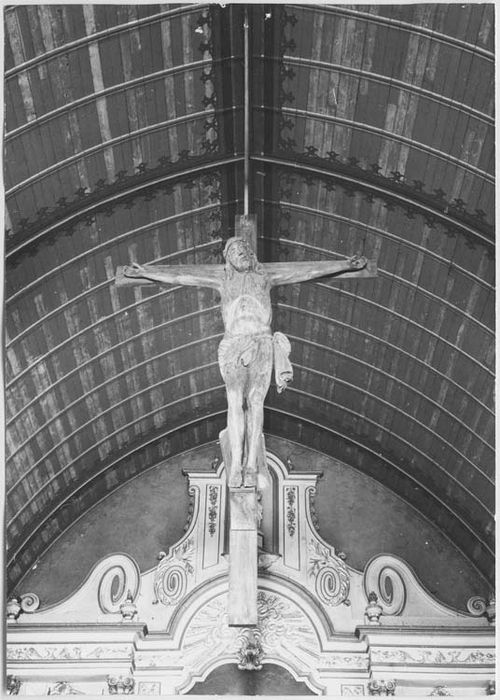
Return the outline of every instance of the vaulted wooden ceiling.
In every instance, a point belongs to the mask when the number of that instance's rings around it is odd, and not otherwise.
[[[340,282],[324,281],[280,288],[274,298],[274,326],[288,333],[293,345],[294,384],[281,396],[271,389],[266,404],[266,431],[313,447],[345,461],[381,481],[437,524],[489,579],[493,577],[494,454],[493,377],[494,276],[493,5],[314,5],[249,5],[251,76],[251,210],[258,215],[261,260],[337,259],[357,252],[378,260],[378,279]],[[5,340],[7,524],[10,582],[13,586],[53,540],[82,513],[123,482],[168,456],[216,438],[225,423],[225,394],[215,356],[222,329],[215,296],[210,291],[172,287],[117,289],[114,284],[115,267],[132,261],[174,263],[221,261],[222,240],[233,233],[235,215],[243,212],[243,5],[13,5],[5,9],[5,105],[6,267]]]

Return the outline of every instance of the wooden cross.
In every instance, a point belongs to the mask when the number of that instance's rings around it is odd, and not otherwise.
[[[251,627],[257,625],[258,529],[261,515],[258,478],[262,478],[267,470],[264,439],[262,431],[264,398],[269,387],[271,372],[274,365],[277,389],[281,391],[292,378],[292,369],[288,360],[289,342],[284,334],[271,332],[271,304],[270,291],[272,287],[334,275],[344,278],[371,278],[377,275],[376,262],[354,257],[348,260],[269,263],[258,263],[255,252],[257,244],[256,216],[243,215],[236,218],[235,227],[237,235],[226,242],[224,253],[226,264],[174,265],[136,265],[117,269],[116,286],[153,283],[176,284],[211,287],[219,291],[225,331],[219,350],[219,364],[226,387],[228,403],[228,426],[219,436],[229,486],[230,548],[228,613],[229,625]]]

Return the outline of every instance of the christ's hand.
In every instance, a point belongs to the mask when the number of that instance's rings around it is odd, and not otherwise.
[[[367,260],[364,256],[360,256],[357,254],[348,259],[351,268],[357,270],[363,269],[367,264]]]
[[[125,276],[130,277],[144,277],[146,273],[145,268],[137,263],[133,262],[131,265],[124,268],[124,272]]]

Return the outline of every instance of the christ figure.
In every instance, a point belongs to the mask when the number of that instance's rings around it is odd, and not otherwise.
[[[292,378],[292,368],[288,359],[290,344],[286,336],[278,332],[273,334],[271,328],[272,312],[270,290],[275,286],[300,282],[331,275],[354,276],[368,266],[365,257],[354,256],[344,261],[315,261],[283,263],[259,263],[249,243],[244,238],[234,237],[227,241],[224,250],[225,265],[188,265],[170,266],[133,264],[124,268],[117,277],[117,284],[146,281],[163,283],[209,287],[220,293],[224,335],[218,350],[219,367],[226,387],[228,408],[227,425],[231,456],[228,471],[228,486],[257,486],[257,458],[263,426],[264,400],[268,390],[274,364],[277,389],[280,393]]]

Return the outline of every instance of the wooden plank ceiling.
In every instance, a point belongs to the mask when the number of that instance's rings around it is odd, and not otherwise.
[[[286,331],[293,343],[294,383],[279,399],[271,388],[266,405],[266,432],[300,441],[345,461],[381,481],[437,524],[488,578],[493,578],[493,446],[494,292],[493,5],[404,5],[390,6],[251,5],[252,117],[252,209],[259,216],[261,260],[290,260],[343,257],[357,252],[378,259],[379,278],[360,282],[320,282],[280,288],[274,299],[275,327]],[[5,10],[6,351],[7,509],[10,583],[13,587],[51,542],[82,513],[116,487],[167,456],[215,439],[225,423],[225,395],[215,356],[222,329],[214,293],[203,289],[115,289],[114,268],[129,261],[176,263],[221,261],[221,240],[231,235],[235,214],[242,212],[243,104],[243,5],[16,5]]]

